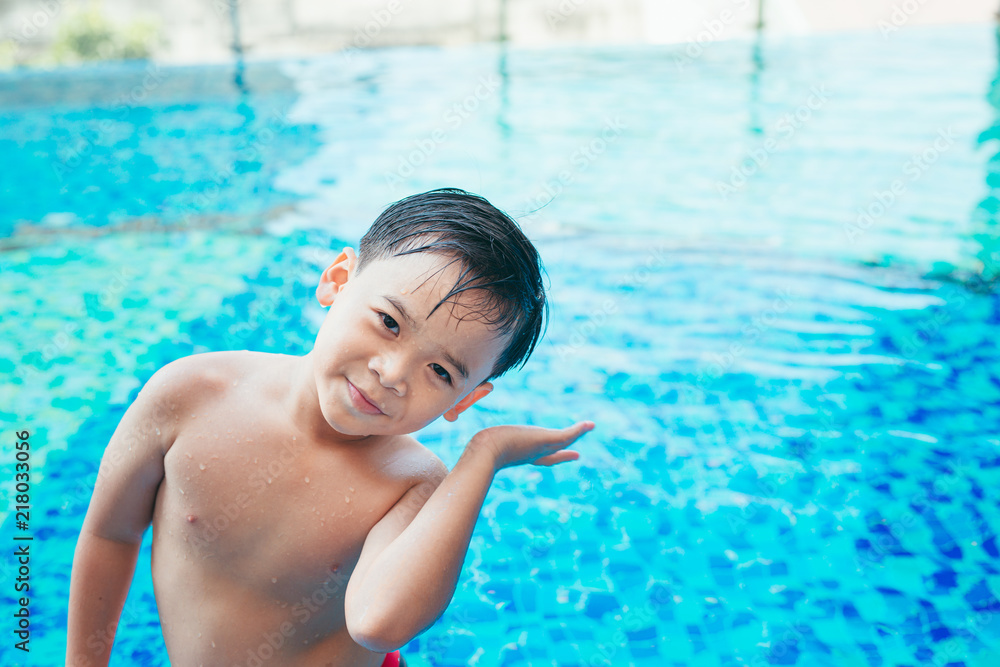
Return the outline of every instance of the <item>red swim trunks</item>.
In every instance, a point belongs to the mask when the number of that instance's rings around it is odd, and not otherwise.
[[[394,652],[386,655],[383,663],[381,667],[400,667],[401,663],[401,658],[399,650]]]

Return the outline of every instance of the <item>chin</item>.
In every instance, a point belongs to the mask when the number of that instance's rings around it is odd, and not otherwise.
[[[346,413],[335,406],[326,406],[321,403],[320,409],[324,420],[330,428],[340,434],[350,436],[366,436],[374,434],[370,427],[360,423],[358,419],[350,413]]]

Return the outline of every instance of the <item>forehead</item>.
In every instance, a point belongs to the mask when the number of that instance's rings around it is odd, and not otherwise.
[[[430,337],[453,353],[463,355],[470,371],[470,377],[476,374],[472,367],[485,366],[487,375],[508,341],[508,336],[498,336],[483,320],[481,313],[482,294],[475,290],[469,290],[454,296],[444,303],[440,303],[458,282],[462,272],[461,262],[436,253],[422,252],[371,261],[352,279],[365,297],[401,308],[403,316],[411,319],[410,325],[420,334]],[[390,308],[390,314],[395,317],[396,313]]]

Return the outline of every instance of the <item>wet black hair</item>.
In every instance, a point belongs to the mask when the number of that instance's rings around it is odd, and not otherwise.
[[[372,261],[421,252],[440,254],[460,263],[461,273],[450,291],[432,310],[428,317],[447,301],[454,304],[459,294],[472,290],[476,298],[476,304],[470,316],[482,320],[499,335],[511,334],[509,342],[496,361],[488,379],[499,377],[512,368],[523,366],[544,333],[544,324],[547,320],[547,304],[542,281],[543,270],[538,252],[514,220],[480,196],[456,188],[443,188],[410,196],[392,204],[380,214],[360,242],[357,269],[359,273]]]

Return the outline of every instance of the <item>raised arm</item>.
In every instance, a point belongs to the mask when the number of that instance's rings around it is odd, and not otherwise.
[[[577,459],[578,453],[564,449],[593,427],[593,422],[581,422],[561,430],[519,426],[503,426],[486,429],[475,436],[452,471],[434,489],[434,481],[414,486],[370,532],[347,588],[345,604],[348,629],[355,641],[372,651],[387,652],[398,649],[432,624],[446,608],[452,598],[476,521],[494,475],[501,468],[528,463],[546,466]]]
[[[177,387],[184,385],[190,363],[176,362],[155,373],[122,418],[103,455],[94,491],[75,550],[70,586],[66,664],[70,667],[91,667],[108,664],[118,622],[130,585],[143,535],[151,520],[156,493],[164,474],[163,457],[174,437],[177,422],[173,413],[180,408]]]

